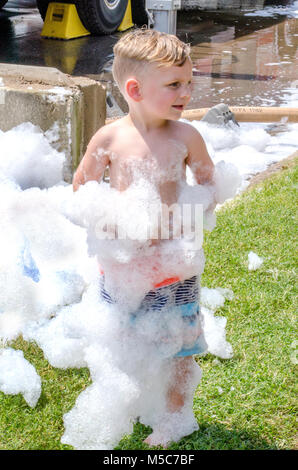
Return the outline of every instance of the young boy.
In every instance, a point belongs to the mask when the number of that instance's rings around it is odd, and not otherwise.
[[[174,36],[152,30],[141,29],[130,32],[121,38],[114,48],[113,75],[129,107],[128,115],[99,129],[90,142],[86,152],[73,178],[74,191],[90,180],[101,181],[106,167],[109,167],[110,186],[124,192],[139,177],[147,179],[157,188],[162,203],[170,206],[177,202],[179,183],[186,180],[186,164],[191,168],[197,183],[204,184],[212,182],[214,167],[202,138],[196,129],[187,123],[179,122],[181,115],[191,98],[192,82],[192,63],[190,57],[190,48]],[[165,297],[166,288],[175,294],[175,305],[181,305],[181,315],[199,316],[198,287],[196,276],[189,279],[178,279],[174,276],[155,284],[155,288],[147,294],[142,304],[147,306],[148,310],[153,306],[152,297],[155,301]],[[173,378],[168,388],[167,399],[168,412],[175,414],[181,410],[185,402],[184,384],[190,373],[193,360],[192,355],[199,352],[198,341],[201,333],[197,322],[194,342],[175,354]],[[152,434],[144,441],[151,445],[167,445],[168,437],[161,432]],[[105,300],[113,302],[108,293],[103,290]],[[158,244],[161,240],[151,241]]]

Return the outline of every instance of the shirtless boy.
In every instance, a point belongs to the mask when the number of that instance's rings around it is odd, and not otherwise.
[[[190,48],[174,36],[152,30],[141,29],[132,31],[122,37],[114,47],[113,75],[129,107],[128,115],[99,129],[90,141],[86,152],[73,178],[74,192],[82,185],[91,180],[101,181],[106,167],[109,167],[110,186],[122,192],[140,175],[153,182],[158,190],[162,203],[170,205],[177,202],[179,181],[186,179],[186,164],[190,167],[198,184],[206,184],[212,182],[214,166],[208,154],[204,141],[199,133],[193,126],[179,121],[181,114],[191,99],[192,81],[192,63],[190,57]],[[167,393],[167,405],[169,412],[176,413],[184,406],[184,396],[183,385],[190,370],[190,365],[193,360],[194,348],[188,354],[186,350],[175,357],[176,365],[174,376]],[[152,434],[144,441],[150,445],[167,445],[167,436]],[[187,305],[199,305],[193,302]]]

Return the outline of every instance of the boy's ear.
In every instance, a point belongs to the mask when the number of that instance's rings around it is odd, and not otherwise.
[[[126,92],[130,98],[134,100],[135,101],[141,101],[142,97],[141,90],[140,91],[140,86],[139,81],[133,78],[129,78],[131,79],[128,79],[125,85]]]

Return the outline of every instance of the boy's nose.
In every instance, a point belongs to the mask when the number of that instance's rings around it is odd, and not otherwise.
[[[187,84],[182,87],[181,88],[181,97],[184,98],[189,98],[191,97],[192,89],[192,84]]]

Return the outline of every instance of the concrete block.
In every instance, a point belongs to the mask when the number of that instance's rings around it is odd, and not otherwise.
[[[90,139],[97,129],[105,124],[106,112],[106,92],[101,83],[86,77],[72,77],[63,73],[56,69],[48,67],[25,66],[9,64],[0,64],[0,129],[6,131],[24,122],[31,122],[45,132],[52,130],[58,136],[57,141],[52,144],[57,150],[65,153],[66,157],[63,176],[65,181],[71,182],[73,173],[84,153]]]
[[[82,155],[85,151],[88,144],[91,138],[97,130],[105,124],[106,116],[106,88],[99,82],[86,77],[72,77],[73,82],[78,88],[82,94],[82,98],[80,101],[80,112],[84,119],[81,119],[80,130],[77,130],[82,133],[82,151],[81,151],[78,159],[74,162],[74,166],[77,167]]]

